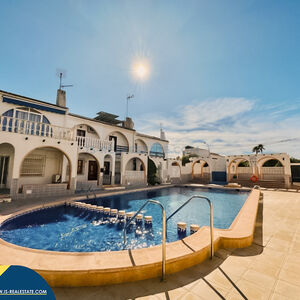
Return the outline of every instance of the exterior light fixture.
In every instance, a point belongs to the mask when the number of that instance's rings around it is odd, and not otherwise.
[[[47,140],[43,139],[42,142],[45,142]]]
[[[71,143],[71,146],[75,145],[73,144],[75,143]]]
[[[25,137],[25,140],[28,140],[28,137]]]
[[[62,142],[59,141],[56,143],[60,144]]]

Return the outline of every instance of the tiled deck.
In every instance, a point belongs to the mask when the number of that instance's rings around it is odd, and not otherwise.
[[[131,283],[109,286],[82,288],[53,288],[54,292],[58,300],[63,299],[106,299],[211,299],[300,299],[300,194],[291,192],[264,191],[264,199],[260,202],[254,242],[251,247],[243,249],[236,249],[219,250],[212,261],[208,260],[202,264],[169,276],[166,282],[162,282],[158,279],[154,279]]]

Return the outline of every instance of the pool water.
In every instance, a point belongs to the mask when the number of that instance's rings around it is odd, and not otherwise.
[[[102,218],[99,213],[80,208],[63,205],[32,212],[22,215],[3,223],[0,228],[0,238],[9,242],[25,247],[55,251],[76,252],[115,251],[124,249],[132,249],[150,247],[161,243],[162,230],[161,209],[156,205],[148,204],[143,212],[144,216],[151,215],[153,220],[152,229],[138,228],[131,226],[127,233],[127,245],[123,245],[123,227],[119,224],[108,224],[100,225],[98,221]],[[109,196],[91,200],[87,200],[83,202],[119,209],[117,210],[136,211],[149,199],[157,200],[161,202],[165,208],[167,217],[189,198],[194,195],[201,195],[209,198],[213,202],[214,228],[228,229],[248,197],[248,192],[226,191],[219,189],[205,189],[185,187],[172,187],[156,190],[130,193],[119,195]],[[187,233],[189,233],[189,224],[197,224],[201,226],[208,225],[210,217],[208,202],[202,199],[194,199],[168,221],[167,232],[167,242],[175,241],[179,238],[177,232],[177,222],[187,222]]]

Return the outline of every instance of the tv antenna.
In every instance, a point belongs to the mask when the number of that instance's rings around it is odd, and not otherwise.
[[[126,109],[126,119],[128,116],[128,103],[130,99],[134,98],[134,94],[130,94],[132,95],[128,94],[127,96]]]
[[[64,88],[69,87],[73,87],[73,85],[69,84],[70,85],[66,85],[62,84],[62,78],[66,78],[66,70],[61,69],[57,69],[56,71],[56,75],[58,76],[60,81],[59,84],[59,89],[62,90]]]

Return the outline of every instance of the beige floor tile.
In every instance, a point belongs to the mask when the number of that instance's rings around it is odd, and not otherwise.
[[[273,288],[276,281],[276,278],[261,273],[255,270],[249,270],[241,277],[244,279],[251,282],[257,286],[263,289],[267,289],[271,290]]]
[[[230,291],[226,296],[226,300],[244,300],[244,299],[240,293],[234,289]]]
[[[188,293],[190,292],[184,288],[176,288],[178,289],[169,290],[168,293],[170,300],[174,300],[181,299]]]
[[[299,300],[300,291],[300,287],[286,282],[281,280],[278,280],[277,284],[276,284],[274,292],[277,294],[279,294],[288,298],[291,300],[296,299],[294,300]]]
[[[275,293],[274,292],[270,299],[271,300],[290,300],[290,298],[288,298],[282,295]]]
[[[270,263],[268,262],[270,261],[267,260],[263,261],[256,261],[252,264],[250,265],[250,269],[254,270],[262,274],[276,278],[279,274],[281,269],[280,267]]]
[[[287,269],[282,269],[279,275],[279,279],[280,279],[289,283],[296,285],[300,287],[300,275],[292,271],[286,270]],[[300,299],[300,294],[299,297]]]
[[[182,300],[202,300],[202,298],[195,294],[191,292],[187,292],[182,298],[179,299]]]
[[[239,278],[249,269],[237,263],[226,263],[221,265],[220,268],[221,269],[232,279],[231,277]],[[252,265],[251,263],[250,265]]]
[[[206,280],[213,285],[215,284],[220,287],[226,290],[230,290],[233,286],[232,284],[226,277],[219,269],[217,269],[213,271],[213,272],[206,276],[205,277]],[[234,282],[235,282],[240,278],[238,277],[233,275],[229,278]]]
[[[260,288],[256,285],[244,279],[242,279],[237,282],[238,289],[239,288],[248,299],[259,300],[267,300],[269,297],[271,293],[271,291],[267,289],[262,289]]]
[[[216,284],[208,284],[204,281],[202,280],[192,287],[191,292],[200,297],[204,299],[209,299],[213,300],[216,299],[220,300],[220,295],[219,297],[218,293],[222,295],[225,299],[226,294],[228,294],[228,290],[225,290],[220,287],[216,286]]]

